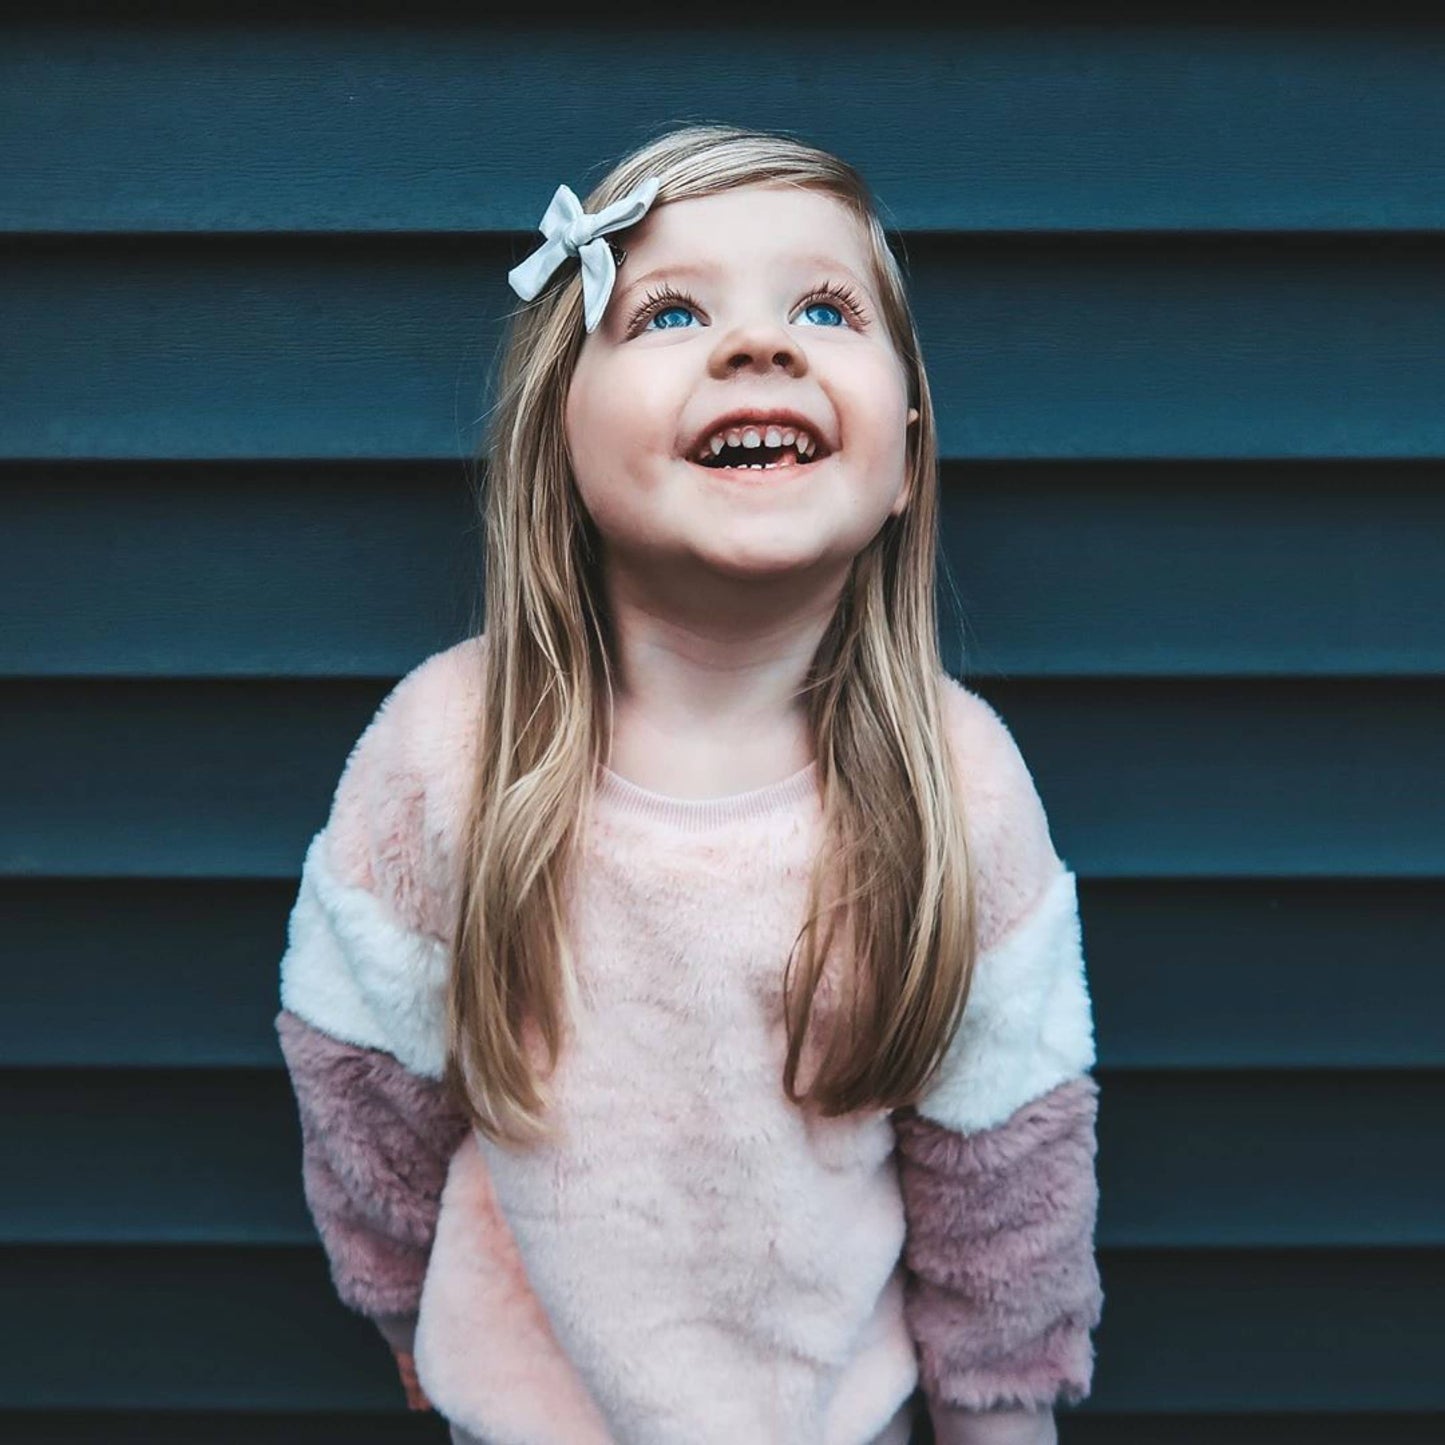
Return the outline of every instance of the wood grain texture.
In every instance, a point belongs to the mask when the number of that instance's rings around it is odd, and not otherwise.
[[[951,464],[943,469],[939,599],[941,645],[950,672],[1011,677],[1280,677],[1445,675],[1445,474],[1433,463],[1136,463]],[[340,463],[70,464],[0,467],[5,522],[0,539],[0,677],[394,677],[471,630],[483,578],[473,474],[459,463]]]
[[[748,7],[732,7],[722,24],[676,12],[574,15],[572,25],[489,7],[486,22],[423,24],[426,6],[347,14],[345,24],[305,22],[303,5],[286,6],[283,26],[248,13],[242,47],[233,28],[196,24],[205,7],[188,4],[184,23],[147,25],[27,26],[11,32],[0,58],[10,144],[0,149],[0,229],[40,231],[531,231],[558,180],[584,187],[600,163],[667,123],[696,117],[795,130],[859,163],[900,228],[911,231],[1430,230],[1445,222],[1445,118],[1437,101],[1445,76],[1445,46],[1438,31],[1387,23],[1388,6],[1330,25],[1317,15],[1268,26],[1270,8],[1135,7],[1136,15],[1116,18],[1117,5],[1063,8],[1014,4],[1004,16],[971,6],[968,20],[921,23],[908,13],[863,25],[832,10],[766,11],[767,46],[750,48],[746,88],[716,58],[734,46]],[[565,104],[538,102],[565,88]]]
[[[1445,455],[1445,353],[1438,343],[1445,314],[1445,247],[1436,236],[1072,236],[915,237],[908,246],[911,291],[936,406],[942,455],[961,460],[1413,460]],[[0,354],[0,460],[466,460],[479,448],[500,324],[516,302],[504,274],[532,245],[526,237],[371,236],[23,237],[0,244],[0,330],[26,340]]]

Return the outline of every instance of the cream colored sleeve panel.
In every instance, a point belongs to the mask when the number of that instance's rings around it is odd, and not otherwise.
[[[446,991],[449,957],[441,942],[403,927],[377,897],[364,889],[339,882],[327,864],[325,829],[315,835],[306,854],[298,895],[288,923],[288,945],[281,962],[281,1005],[332,1037],[357,1046],[386,1050],[414,1073],[438,1080],[444,1071]]]
[[[1075,876],[1067,867],[1055,875],[1033,908],[1002,938],[979,956],[963,1019],[937,1076],[917,1105],[918,1113],[960,1133],[972,1133],[1002,1124],[1021,1106],[1093,1067],[1096,1060],[1092,1015],[1083,955]]]

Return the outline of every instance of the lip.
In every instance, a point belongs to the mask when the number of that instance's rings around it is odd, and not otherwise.
[[[794,409],[757,406],[736,408],[714,419],[692,439],[685,454],[688,460],[695,458],[715,434],[749,425],[764,427],[774,425],[784,429],[803,429],[812,437],[816,445],[816,452],[809,465],[831,454],[834,449],[833,441],[818,423],[803,413]]]

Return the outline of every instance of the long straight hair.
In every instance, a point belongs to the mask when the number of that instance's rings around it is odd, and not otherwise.
[[[864,225],[883,317],[918,412],[906,460],[911,497],[854,559],[837,607],[811,661],[803,689],[822,798],[821,844],[808,886],[806,910],[783,971],[787,1053],[781,1082],[789,1100],[827,1116],[912,1103],[935,1071],[961,1020],[976,957],[973,880],[966,847],[962,796],[944,731],[934,585],[939,483],[934,415],[904,281],[866,184],[853,166],[791,137],[724,126],[688,126],[659,136],[618,163],[583,202],[595,212],[651,176],[661,183],[653,207],[752,185],[787,184],[821,191],[848,206]],[[581,282],[575,268],[511,317],[485,454],[482,673],[478,749],[459,857],[461,872],[448,1001],[447,1085],[487,1138],[522,1143],[547,1135],[548,1081],[564,1046],[580,990],[563,920],[599,766],[610,754],[614,652],[594,526],[578,496],[564,433],[565,403],[583,339]],[[828,963],[839,943],[848,965],[840,982]],[[800,1087],[804,1052],[818,1066]]]

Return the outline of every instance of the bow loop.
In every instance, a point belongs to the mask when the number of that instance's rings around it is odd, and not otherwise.
[[[578,256],[582,275],[585,330],[590,333],[599,326],[615,281],[616,265],[610,246],[603,238],[606,234],[635,224],[649,210],[659,187],[658,179],[649,177],[626,195],[594,214],[588,214],[570,187],[559,185],[538,226],[545,239],[543,245],[507,274],[513,290],[525,301],[534,300],[567,257]]]

